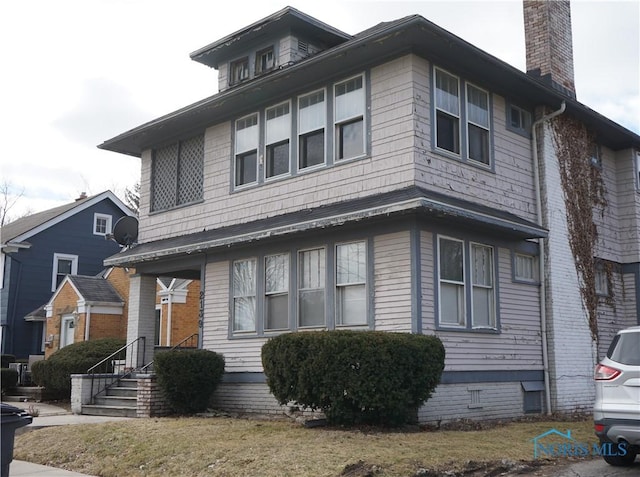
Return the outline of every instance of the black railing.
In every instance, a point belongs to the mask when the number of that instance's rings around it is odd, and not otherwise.
[[[113,384],[131,374],[144,364],[145,348],[145,337],[140,337],[127,344],[104,359],[95,365],[88,369],[87,374],[91,376],[91,402],[93,403],[95,397],[104,391]],[[98,384],[95,383],[98,378]]]
[[[170,351],[178,349],[190,349],[197,348],[198,344],[199,335],[198,333],[194,333],[181,341],[166,351]],[[147,372],[152,370],[154,361],[152,361],[144,365],[140,370],[140,372]]]

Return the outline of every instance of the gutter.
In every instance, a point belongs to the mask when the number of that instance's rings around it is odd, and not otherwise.
[[[548,353],[547,330],[546,324],[547,320],[546,307],[545,258],[545,245],[544,238],[539,238],[539,268],[540,290],[540,317],[542,344],[545,396],[545,400],[547,415],[552,414],[551,403],[551,396],[549,370],[549,358]],[[537,126],[558,116],[564,113],[566,109],[566,102],[562,101],[560,108],[557,110],[536,120],[532,125],[532,140],[534,183],[537,223],[541,227],[543,226],[542,209],[541,186],[539,167],[540,162],[537,141]]]

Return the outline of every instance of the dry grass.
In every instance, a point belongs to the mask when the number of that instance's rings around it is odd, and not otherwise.
[[[564,431],[571,428],[573,437],[582,442],[595,442],[591,421],[511,423],[483,430],[465,431],[450,431],[390,432],[375,430],[344,430],[324,428],[306,429],[293,422],[219,418],[170,418],[140,419],[109,424],[76,425],[36,430],[16,436],[15,458],[103,477],[122,476],[262,476],[266,477],[335,476],[343,475],[412,476],[420,469],[462,469],[469,461],[494,462],[502,460],[529,461],[533,458],[532,438],[552,428]]]

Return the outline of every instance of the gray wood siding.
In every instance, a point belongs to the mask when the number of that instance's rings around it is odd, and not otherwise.
[[[598,350],[598,361],[604,357],[613,338],[618,331],[624,328],[637,325],[637,321],[635,297],[635,276],[632,274],[625,274],[614,272],[612,274],[614,301],[608,300],[604,297],[600,298],[598,308],[598,333],[599,337]]]
[[[618,241],[620,242],[621,254],[620,262],[627,263],[631,263],[640,262],[640,192],[637,188],[636,184],[637,178],[634,163],[636,160],[636,152],[632,150],[618,151],[615,156],[615,164],[617,168],[617,172],[618,210],[617,214],[619,227],[619,232]]]
[[[229,261],[207,263],[206,269],[205,290],[205,305],[203,335],[203,348],[224,354],[225,360],[225,372],[247,371],[254,372],[262,372],[261,355],[261,350],[266,338],[228,339],[229,323]]]
[[[433,234],[423,231],[421,240],[422,278],[423,332],[429,334],[435,333],[443,341],[446,351],[445,371],[519,370],[542,369],[542,355],[540,327],[539,286],[512,282],[511,263],[511,250],[504,248],[496,249],[499,267],[499,290],[500,332],[496,334],[476,332],[435,330],[435,311],[433,301],[435,286],[434,279]]]
[[[386,331],[411,332],[411,270],[410,237],[408,230],[391,234],[376,236],[374,240],[374,272],[375,316],[375,329]]]
[[[209,126],[205,133],[204,198],[203,203],[148,215],[151,179],[151,154],[147,150],[142,157],[142,212],[140,226],[140,240],[145,242],[258,219],[307,208],[384,192],[409,186],[414,181],[414,154],[412,72],[415,57],[408,55],[372,69],[370,73],[371,83],[370,95],[371,99],[370,125],[371,137],[371,156],[262,185],[239,192],[230,192],[231,163],[233,150],[231,122]],[[327,124],[327,132],[333,131],[332,124]]]
[[[432,152],[430,79],[431,73],[431,66],[426,60],[416,59],[414,63],[414,79],[416,131],[416,184],[420,186],[456,197],[514,213],[528,220],[535,221],[535,197],[533,183],[531,140],[506,129],[505,120],[505,99],[497,94],[492,94],[492,127],[494,150],[495,172],[437,153]]]
[[[607,205],[603,215],[600,209],[594,209],[594,220],[598,229],[598,239],[596,256],[619,263],[622,259],[620,237],[620,224],[619,220],[620,204],[618,190],[617,169],[617,162],[614,153],[605,147],[601,147],[601,154],[602,166],[600,173],[604,183]]]

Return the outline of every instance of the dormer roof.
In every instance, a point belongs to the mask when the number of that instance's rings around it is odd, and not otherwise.
[[[248,26],[199,49],[190,54],[191,59],[217,69],[219,64],[245,51],[247,45],[262,37],[273,36],[280,32],[303,31],[307,37],[331,48],[352,39],[352,36],[314,18],[292,7],[288,6],[283,9]]]

